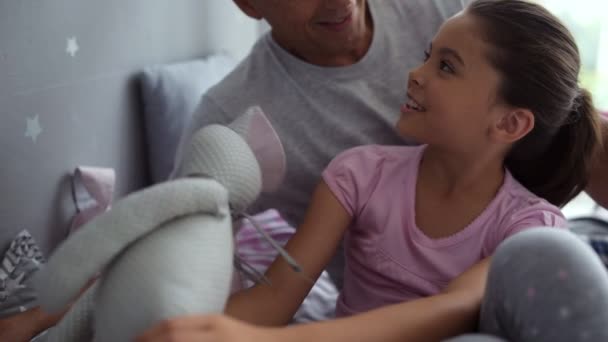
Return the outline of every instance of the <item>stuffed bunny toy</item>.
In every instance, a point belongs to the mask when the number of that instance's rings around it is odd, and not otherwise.
[[[229,126],[213,125],[202,128],[192,137],[190,146],[185,147],[177,178],[134,193],[114,203],[112,210],[97,217],[77,231],[52,254],[45,268],[36,275],[35,282],[40,296],[41,308],[51,313],[59,312],[72,303],[86,283],[98,276],[94,284],[80,296],[57,326],[47,332],[47,341],[89,341],[106,342],[129,341],[159,321],[180,315],[214,313],[222,312],[230,291],[233,272],[233,219],[236,214],[242,213],[258,196],[261,191],[271,191],[280,185],[285,169],[285,157],[280,141],[260,108],[254,106]]]

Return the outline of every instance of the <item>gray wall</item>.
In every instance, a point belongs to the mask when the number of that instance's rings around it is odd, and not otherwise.
[[[117,171],[117,197],[147,185],[144,140],[138,90],[135,75],[143,66],[187,60],[222,50],[239,57],[244,56],[259,33],[257,24],[241,15],[230,0],[0,0],[0,159],[0,251],[20,229],[30,229],[46,253],[62,239],[74,211],[67,177],[77,165],[112,167]],[[27,121],[37,117],[42,130],[36,139],[26,136]],[[77,41],[78,49],[73,55],[68,52],[68,41],[73,38]]]

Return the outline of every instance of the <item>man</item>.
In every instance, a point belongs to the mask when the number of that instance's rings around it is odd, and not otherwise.
[[[246,15],[256,19],[265,19],[271,27],[270,32],[259,40],[247,58],[227,77],[204,96],[180,145],[187,143],[189,138],[198,128],[211,123],[227,124],[252,105],[260,105],[277,131],[285,148],[288,172],[285,183],[276,194],[262,196],[251,212],[256,212],[264,208],[277,208],[290,223],[297,226],[304,213],[313,189],[323,168],[338,153],[350,147],[370,143],[398,144],[402,142],[394,132],[393,126],[398,117],[400,104],[404,101],[407,71],[422,61],[426,48],[442,22],[463,7],[459,0],[233,0]],[[48,316],[37,308],[0,322],[0,340],[25,341],[57,322],[61,315]],[[338,262],[331,275],[339,281],[341,266]]]
[[[256,19],[266,19],[271,27],[270,33],[259,40],[248,57],[225,79],[202,97],[201,103],[182,139],[182,146],[198,128],[208,124],[230,122],[252,105],[260,105],[271,121],[286,149],[288,173],[280,191],[272,195],[262,196],[252,211],[258,211],[263,208],[277,208],[292,224],[297,225],[304,213],[311,193],[325,165],[338,153],[352,146],[369,143],[392,144],[403,143],[393,131],[393,125],[399,114],[399,106],[405,98],[406,72],[423,59],[424,51],[443,20],[462,9],[462,1],[456,0],[233,0],[244,13]],[[594,171],[589,193],[604,207],[608,207],[608,182],[602,179],[608,172],[608,158],[604,158]],[[55,322],[57,317],[47,317],[37,309],[14,318],[15,324],[23,326],[27,322],[36,322],[35,330],[39,331]],[[332,276],[336,278],[342,272],[339,264],[333,267]],[[0,322],[0,341],[2,336],[2,324],[10,325],[10,321]]]
[[[179,150],[200,127],[213,123],[226,124],[232,121],[252,105],[259,105],[269,118],[284,146],[287,159],[287,172],[284,183],[276,193],[262,196],[250,210],[255,213],[268,208],[276,208],[294,227],[300,223],[322,171],[332,158],[348,148],[364,144],[404,144],[394,130],[400,106],[405,100],[406,72],[423,61],[424,52],[443,21],[464,7],[460,0],[305,0],[234,0],[246,15],[256,19],[265,19],[271,27],[270,33],[260,39],[245,60],[230,74],[202,97],[200,105],[182,139]],[[343,265],[340,252],[328,269],[331,276],[340,287]],[[182,153],[178,152],[177,166]]]

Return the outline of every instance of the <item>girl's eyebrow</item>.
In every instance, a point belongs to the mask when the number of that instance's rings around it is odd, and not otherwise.
[[[463,58],[459,55],[457,51],[451,48],[446,47],[442,47],[440,48],[439,49],[439,53],[442,55],[449,55],[456,59],[463,67],[466,67]],[[428,51],[432,51],[433,44],[431,43]]]

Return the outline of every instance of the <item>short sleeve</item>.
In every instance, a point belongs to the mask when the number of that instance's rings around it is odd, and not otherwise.
[[[567,229],[567,221],[560,209],[541,199],[536,200],[525,203],[519,208],[510,214],[505,220],[500,230],[491,243],[490,250],[491,255],[499,244],[511,236],[528,229],[532,229],[542,227],[551,227]]]
[[[345,209],[352,217],[357,216],[365,205],[370,197],[373,190],[373,186],[379,175],[379,166],[383,159],[375,150],[373,146],[364,146],[347,150],[333,159],[322,174],[322,178]]]

